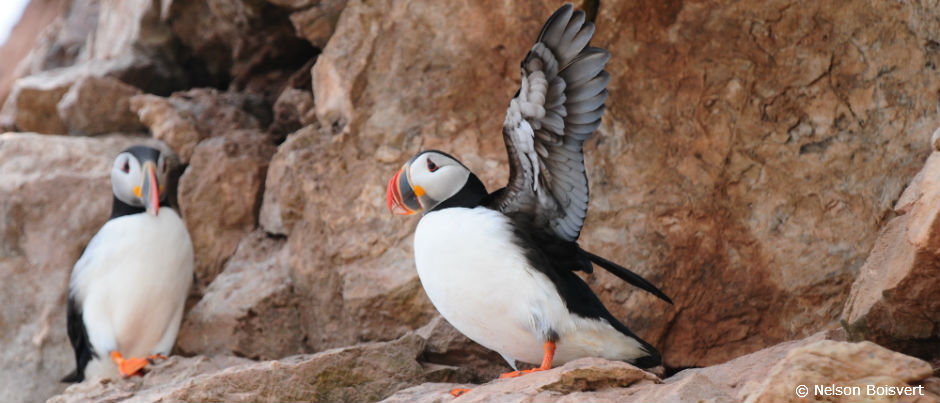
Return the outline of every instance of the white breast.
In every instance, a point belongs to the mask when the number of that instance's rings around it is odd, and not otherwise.
[[[82,308],[83,318],[90,341],[99,358],[106,360],[109,351],[116,350],[126,356],[147,356],[155,353],[168,354],[174,343],[182,316],[182,310],[193,277],[193,250],[189,235],[181,219],[172,208],[161,207],[157,217],[147,214],[136,214],[124,216],[108,221],[94,237],[73,269],[69,291]]]
[[[555,363],[559,364],[582,357],[593,356],[622,360],[627,360],[645,355],[638,342],[623,335],[603,320],[590,319],[571,314],[552,283],[545,275],[530,267],[522,249],[513,243],[512,227],[507,217],[500,213],[483,207],[471,208],[450,208],[424,215],[416,229],[414,245],[416,267],[424,288],[435,307],[454,327],[476,342],[511,359],[537,364],[541,362],[543,354],[542,346],[550,329],[558,335]]]

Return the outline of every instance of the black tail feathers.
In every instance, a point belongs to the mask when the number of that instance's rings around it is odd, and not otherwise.
[[[617,264],[606,259],[581,249],[581,252],[585,254],[593,263],[598,265],[628,283],[646,291],[671,304],[674,302],[654,285],[639,275]]]

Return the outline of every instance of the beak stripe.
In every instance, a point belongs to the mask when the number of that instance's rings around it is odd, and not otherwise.
[[[159,186],[156,179],[155,172],[155,168],[153,162],[146,162],[143,167],[144,175],[143,182],[141,187],[143,201],[147,211],[155,216],[158,215],[159,205]]]

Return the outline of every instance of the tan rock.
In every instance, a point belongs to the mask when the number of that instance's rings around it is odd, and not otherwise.
[[[556,401],[579,401],[566,399],[572,397],[573,392],[615,389],[622,394],[625,387],[662,382],[656,376],[626,363],[595,358],[583,358],[550,370],[531,373],[517,378],[498,380],[479,386],[460,384],[428,384],[404,390],[389,397],[383,402],[402,402],[406,401],[427,402],[481,402],[498,401],[511,402]],[[455,399],[446,393],[455,387],[472,388],[469,392]],[[616,401],[614,400],[596,400],[597,393],[577,396],[590,401]]]
[[[44,30],[48,30],[49,26],[54,23],[63,12],[61,2],[30,2],[24,9],[19,21],[12,27],[7,41],[0,45],[0,60],[3,60],[3,64],[0,68],[0,106],[4,102],[12,87],[14,80],[24,73],[18,67],[24,59],[30,58],[32,49],[36,47],[42,38]],[[3,122],[0,122],[0,131],[4,131]]]
[[[433,382],[422,384],[401,390],[381,401],[383,403],[441,403],[453,401],[454,397],[449,392],[455,388],[471,388],[475,386],[470,384],[448,383],[440,383]]]
[[[592,199],[581,243],[587,249],[618,262],[649,278],[677,302],[670,308],[603,272],[587,277],[614,314],[663,352],[666,366],[711,365],[784,341],[811,335],[839,318],[850,285],[873,244],[882,219],[929,152],[923,140],[937,123],[936,92],[940,87],[940,75],[921,66],[937,58],[918,45],[923,35],[940,34],[940,25],[926,16],[935,11],[816,3],[785,10],[783,2],[665,3],[652,1],[641,3],[618,2],[600,6],[593,45],[612,49],[608,106],[599,134],[585,146]],[[900,89],[910,103],[896,104],[896,96],[877,89],[884,85]],[[635,27],[626,35],[622,27]]]
[[[202,135],[191,117],[179,113],[167,98],[148,94],[132,97],[129,104],[132,111],[138,114],[140,121],[149,128],[154,137],[165,142],[178,152],[183,163],[188,163],[195,147]]]
[[[188,74],[178,58],[178,39],[173,37],[172,30],[161,18],[161,0],[129,0],[115,1],[111,0],[82,4],[86,7],[97,8],[98,12],[93,39],[89,41],[83,56],[92,61],[99,61],[107,67],[107,74],[146,92],[164,95],[176,90],[189,87],[190,81]]]
[[[313,109],[314,103],[312,92],[307,89],[303,90],[294,88],[286,88],[278,97],[273,107],[274,119],[269,131],[285,135],[306,126],[316,122],[315,114]]]
[[[781,343],[752,353],[741,356],[727,362],[702,368],[696,368],[684,370],[664,380],[663,388],[654,388],[650,391],[637,391],[637,401],[643,401],[642,397],[673,393],[671,385],[678,385],[680,381],[693,377],[704,377],[710,384],[714,385],[717,393],[727,395],[730,399],[716,399],[720,401],[730,400],[741,401],[745,399],[748,385],[761,382],[766,379],[774,366],[785,358],[790,351],[824,340],[844,341],[845,335],[841,329],[834,329],[827,331],[823,331],[803,339]],[[689,382],[689,386],[704,383],[699,380]]]
[[[172,356],[165,360],[159,361],[154,365],[150,366],[145,376],[122,379],[104,379],[92,380],[70,386],[63,392],[47,400],[48,403],[119,401],[156,401],[156,397],[161,395],[176,386],[190,382],[195,377],[203,374],[218,372],[229,367],[251,365],[256,363],[248,359],[229,356],[218,356],[208,357],[202,356],[192,357]]]
[[[269,0],[267,1],[278,6],[293,9],[300,9],[310,7],[315,5],[319,2],[316,0]]]
[[[140,94],[140,90],[111,77],[98,77],[90,76],[82,78],[75,82],[59,101],[56,108],[59,116],[69,132],[73,134],[99,134],[119,132],[143,132],[144,128],[137,115],[129,108],[129,100],[132,96]]]
[[[262,124],[259,120],[266,120],[268,113],[263,111],[262,100],[252,95],[229,92],[220,92],[214,89],[198,88],[182,92],[176,93],[169,97],[160,97],[152,95],[142,95],[131,98],[130,107],[139,116],[142,123],[148,127],[156,138],[162,140],[177,150],[184,163],[188,163],[197,144],[205,138],[220,136],[235,130],[262,130]]]
[[[177,44],[166,25],[159,20],[159,0],[96,1],[78,0],[69,2],[60,19],[17,73],[21,78],[16,81],[0,112],[2,125],[21,131],[32,131],[49,134],[66,133],[68,129],[56,112],[56,106],[71,86],[81,78],[110,76],[146,92],[164,94],[188,85],[188,77],[175,56]],[[123,109],[118,99],[103,99],[100,103],[82,102],[83,107],[116,107]],[[106,90],[102,95],[119,95]],[[77,120],[75,110],[68,117]],[[120,89],[122,95],[127,96],[125,89]],[[99,122],[109,121],[103,118]]]
[[[500,355],[474,342],[459,332],[438,314],[428,324],[414,332],[427,340],[427,349],[423,357],[424,362],[456,367],[457,373],[453,376],[457,382],[468,382],[481,383],[496,379],[500,374],[513,370]]]
[[[248,87],[251,80],[285,64],[291,64],[298,68],[316,53],[306,41],[297,37],[289,19],[290,10],[266,1],[216,0],[202,1],[162,1],[161,19],[167,22],[175,36],[185,48],[199,59],[204,66],[211,82],[215,82],[216,86],[240,89]],[[272,94],[275,98],[279,92],[275,89]]]
[[[237,130],[220,137],[214,137],[201,142],[195,147],[189,166],[180,178],[179,191],[179,200],[182,216],[190,232],[195,252],[195,270],[197,281],[194,288],[197,293],[205,289],[221,271],[223,265],[235,251],[239,241],[257,226],[257,215],[269,160],[276,150],[263,133],[249,130]]]
[[[298,34],[312,44],[316,48],[323,49],[334,32],[340,15],[346,6],[347,0],[328,0],[319,2],[315,6],[299,11],[295,12],[290,15],[290,20]]]
[[[940,152],[934,152],[899,200],[895,209],[899,215],[886,224],[853,285],[842,316],[842,323],[854,340],[869,340],[896,350],[923,357],[937,357],[940,340],[940,242]]]
[[[0,112],[4,119],[10,122],[19,131],[49,134],[66,133],[67,127],[59,116],[56,106],[73,83],[88,72],[83,68],[66,68],[41,73],[18,79],[14,83],[13,87]]]
[[[583,359],[549,371],[536,373],[509,380],[494,380],[481,385],[453,383],[428,383],[402,390],[387,398],[384,402],[426,402],[501,401],[530,402],[534,401],[573,402],[587,401],[598,402],[668,402],[787,401],[902,401],[921,402],[936,401],[940,385],[929,364],[915,358],[892,352],[871,343],[851,343],[826,339],[845,337],[840,330],[818,333],[806,339],[784,343],[714,366],[684,370],[660,382],[650,373],[636,383],[631,371],[643,372],[628,364],[597,359]],[[844,386],[859,386],[867,391],[867,383],[879,386],[913,386],[908,391],[918,395],[900,399],[862,394],[853,399],[828,396],[813,396],[811,388],[808,398],[802,400],[795,394],[797,385]],[[447,392],[457,387],[473,389],[465,395],[455,399]]]
[[[386,340],[396,338],[424,325],[436,314],[421,288],[406,245],[399,245],[400,238],[388,239],[387,232],[408,230],[389,225],[391,220],[374,216],[384,208],[384,186],[374,186],[382,172],[373,169],[369,159],[345,163],[344,144],[334,142],[332,135],[313,126],[307,126],[286,138],[271,161],[261,213],[261,226],[269,233],[288,235],[291,271],[301,303],[302,320],[309,348],[315,351],[365,340]]]
[[[235,254],[228,260],[222,273],[210,284],[201,300],[186,315],[177,340],[177,346],[185,354],[200,354],[205,355],[228,354],[255,359],[273,359],[305,352],[297,305],[287,263],[287,250],[282,239],[269,238],[257,230],[242,239]]]
[[[245,402],[268,401],[376,401],[391,395],[394,391],[416,384],[422,379],[423,369],[415,359],[423,349],[423,339],[412,335],[390,342],[365,344],[308,355],[291,356],[280,360],[251,363],[232,357],[203,357],[185,358],[175,357],[154,367],[143,379],[122,380],[104,385],[74,386],[61,395],[55,397],[49,402],[95,401],[224,401]]]
[[[95,138],[43,135],[32,133],[0,133],[0,263],[0,315],[0,395],[11,401],[42,401],[65,388],[58,380],[74,368],[74,356],[66,333],[65,314],[65,298],[69,273],[89,240],[108,219],[112,198],[109,174],[114,157],[123,149],[135,144],[160,145],[148,138],[125,136],[103,136]]]
[[[624,390],[611,389],[594,392],[578,392],[570,394],[559,400],[571,402],[590,400],[591,401],[629,402],[668,402],[673,403],[696,402],[725,402],[736,401],[727,393],[727,389],[713,383],[711,377],[697,373],[686,376],[667,379],[661,384],[641,385]]]
[[[903,389],[904,396],[891,396],[876,390],[868,394],[869,386],[902,388],[931,377],[933,370],[929,364],[919,359],[891,351],[870,342],[851,343],[823,340],[809,345],[791,350],[784,359],[776,364],[763,382],[753,386],[751,392],[745,392],[748,402],[776,402],[783,401],[806,402],[823,400],[832,402],[873,401],[917,401],[927,393],[921,388]],[[824,391],[826,386],[833,386],[833,393]],[[806,386],[806,392],[800,392],[798,386]],[[838,389],[842,394],[834,392]]]
[[[938,127],[933,133],[931,137],[931,147],[936,151],[940,151],[940,127]]]
[[[668,367],[710,365],[818,331],[839,318],[850,285],[873,244],[884,215],[930,151],[924,141],[938,121],[936,103],[940,75],[921,67],[937,61],[922,45],[940,30],[930,11],[914,5],[882,8],[865,4],[837,5],[818,3],[794,9],[762,2],[714,3],[606,3],[599,9],[594,45],[612,50],[610,95],[602,129],[585,145],[592,200],[580,244],[649,278],[677,302],[671,307],[601,271],[586,278],[617,318],[662,351]],[[542,22],[558,5],[534,1],[499,8],[484,4],[413,4],[382,2],[349,2],[312,72],[316,114],[324,133],[306,136],[309,156],[300,165],[324,164],[322,168],[279,168],[302,179],[265,201],[279,202],[271,227],[290,236],[293,269],[302,283],[338,286],[338,279],[313,267],[337,267],[375,260],[390,248],[407,248],[413,221],[391,220],[383,206],[385,180],[418,149],[440,148],[460,158],[493,190],[504,184],[507,170],[499,126],[518,81],[517,63],[525,55]],[[337,300],[335,293],[315,304]],[[344,317],[339,311],[321,317]]]

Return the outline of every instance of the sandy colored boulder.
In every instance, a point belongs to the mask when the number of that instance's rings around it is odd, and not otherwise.
[[[56,106],[71,86],[83,77],[111,77],[147,92],[164,94],[186,86],[189,81],[177,55],[175,41],[166,25],[159,20],[160,2],[151,0],[102,1],[72,0],[62,5],[61,16],[42,37],[33,52],[25,58],[17,73],[22,76],[15,81],[0,113],[0,125],[20,131],[30,131],[49,134],[68,133],[70,127],[59,116]],[[102,116],[97,122],[90,117],[82,120],[76,108],[87,110],[88,105],[77,105],[67,108],[68,118],[76,122],[75,133],[97,133],[99,129],[89,125],[112,121]],[[115,95],[114,90],[126,96],[126,91],[110,85],[102,95]],[[118,100],[114,99],[107,104],[124,109]],[[140,130],[138,125],[130,131]]]
[[[179,195],[182,217],[190,232],[195,252],[195,270],[197,281],[193,288],[199,291],[204,290],[221,271],[223,265],[235,251],[239,241],[257,226],[257,215],[269,160],[276,150],[263,133],[249,130],[238,130],[219,137],[214,137],[201,142],[195,148],[189,166],[180,178]]]
[[[347,0],[327,0],[319,2],[315,5],[306,9],[295,12],[290,15],[290,20],[299,35],[308,41],[315,47],[320,49],[324,48],[334,32],[341,13],[346,6]]]
[[[205,355],[228,354],[255,359],[273,359],[305,352],[296,301],[287,263],[287,250],[282,239],[268,238],[263,232],[257,231],[243,237],[235,253],[226,263],[222,273],[214,279],[199,302],[187,313],[177,340],[177,346],[185,354],[200,354]]]
[[[722,3],[644,2],[601,3],[593,45],[611,49],[608,107],[600,131],[584,146],[592,197],[580,244],[649,278],[676,302],[670,307],[602,272],[588,278],[615,315],[662,352],[666,366],[709,366],[788,340],[803,338],[838,320],[851,285],[899,194],[920,168],[930,151],[924,140],[936,126],[940,74],[925,65],[940,65],[939,54],[921,46],[929,35],[940,35],[940,25],[927,9],[864,4],[805,3],[793,8],[783,1]],[[898,94],[884,88],[905,88]]]
[[[842,316],[842,321],[853,340],[869,340],[898,351],[924,357],[939,357],[937,347],[940,342],[940,152],[934,152],[897,202],[895,209],[899,216],[890,220],[883,229],[853,286]]]
[[[562,401],[573,393],[581,391],[594,391],[615,388],[620,390],[629,386],[662,382],[656,376],[626,363],[595,358],[584,358],[567,363],[562,366],[546,371],[537,372],[516,378],[493,381],[483,385],[449,384],[428,384],[404,390],[388,398],[383,402],[403,402],[407,401],[426,402],[481,402],[500,401],[507,402]],[[455,399],[446,392],[455,387],[472,388],[469,392]],[[591,401],[613,401],[611,400],[596,400],[596,395],[580,396]]]
[[[426,325],[414,332],[427,340],[427,349],[423,358],[425,362],[456,367],[457,371],[456,377],[459,382],[483,383],[497,378],[501,373],[513,371],[507,362],[497,353],[474,342],[459,332],[442,317],[438,314]]]
[[[135,377],[124,379],[103,379],[93,380],[69,386],[64,392],[48,399],[49,403],[97,402],[106,401],[133,401],[137,402],[154,401],[181,384],[191,383],[193,378],[201,374],[218,372],[228,367],[250,365],[256,363],[248,359],[229,356],[221,356],[207,357],[203,356],[191,357],[171,356],[168,360],[163,360],[150,367],[148,373],[142,377]]]
[[[140,90],[111,77],[102,77],[88,76],[80,79],[72,85],[59,101],[56,107],[58,114],[70,134],[90,135],[119,132],[143,132],[144,128],[137,115],[130,109],[129,100],[132,96],[140,94]]]
[[[13,87],[0,112],[0,119],[8,121],[10,126],[24,132],[34,132],[46,134],[60,134],[67,133],[67,127],[59,116],[56,106],[75,81],[88,72],[83,68],[65,68],[41,73],[18,79],[14,82]]]
[[[197,144],[204,139],[223,135],[236,130],[262,130],[263,121],[269,120],[270,113],[264,109],[262,100],[253,95],[228,92],[222,92],[209,88],[197,88],[164,97],[147,94],[133,97],[130,101],[130,107],[139,117],[141,122],[149,128],[154,137],[165,142],[176,150],[184,163],[188,163]]]
[[[157,365],[144,377],[101,384],[86,383],[69,388],[65,393],[52,398],[49,402],[95,401],[218,401],[243,402],[274,401],[279,402],[307,401],[356,402],[381,400],[397,390],[419,383],[423,378],[423,368],[416,360],[423,348],[423,339],[412,335],[390,342],[365,344],[308,355],[291,356],[275,361],[254,362],[240,358],[226,356],[212,357],[173,357]]]
[[[313,110],[314,104],[312,93],[309,89],[300,89],[288,87],[284,89],[277,99],[272,108],[274,115],[273,121],[268,130],[274,134],[283,135],[293,132],[305,126],[316,123],[316,118]]]
[[[218,0],[198,1],[172,0],[161,1],[160,20],[164,21],[180,44],[199,61],[204,77],[213,87],[235,89],[250,89],[255,78],[262,78],[260,90],[278,96],[277,83],[268,82],[266,75],[277,70],[291,71],[307,62],[316,53],[309,43],[298,37],[289,19],[292,9],[267,1]]]
[[[21,64],[28,64],[33,55],[32,51],[41,41],[50,24],[57,20],[63,12],[62,7],[59,1],[50,1],[48,2],[31,2],[23,9],[23,13],[16,25],[11,28],[8,39],[0,46],[0,60],[5,61],[0,68],[0,106],[10,92],[14,80],[23,74],[29,74],[18,67]],[[0,121],[0,131],[5,131],[4,123]]]
[[[822,400],[834,402],[849,402],[862,400],[875,402],[904,401],[936,401],[937,396],[930,396],[923,387],[917,388],[915,384],[928,378],[934,373],[930,364],[919,359],[891,351],[870,342],[851,343],[825,340],[791,350],[784,359],[776,364],[761,384],[751,385],[752,390],[745,393],[748,403],[788,401],[807,402]],[[896,396],[868,392],[868,385],[875,387],[889,386],[902,389],[906,395]],[[835,386],[844,391],[844,387],[858,387],[861,393],[855,394],[851,389],[841,395],[823,390],[818,394],[818,386]],[[803,397],[797,387],[802,385],[808,388]]]
[[[436,313],[422,290],[410,256],[410,248],[397,237],[389,238],[388,232],[402,232],[412,225],[397,227],[384,213],[384,186],[373,185],[383,173],[371,166],[372,157],[359,161],[346,161],[352,142],[337,141],[329,132],[311,125],[289,135],[271,161],[261,211],[260,225],[269,233],[287,235],[291,271],[301,303],[300,310],[308,347],[316,351],[365,340],[386,340],[396,338],[425,325]]]

